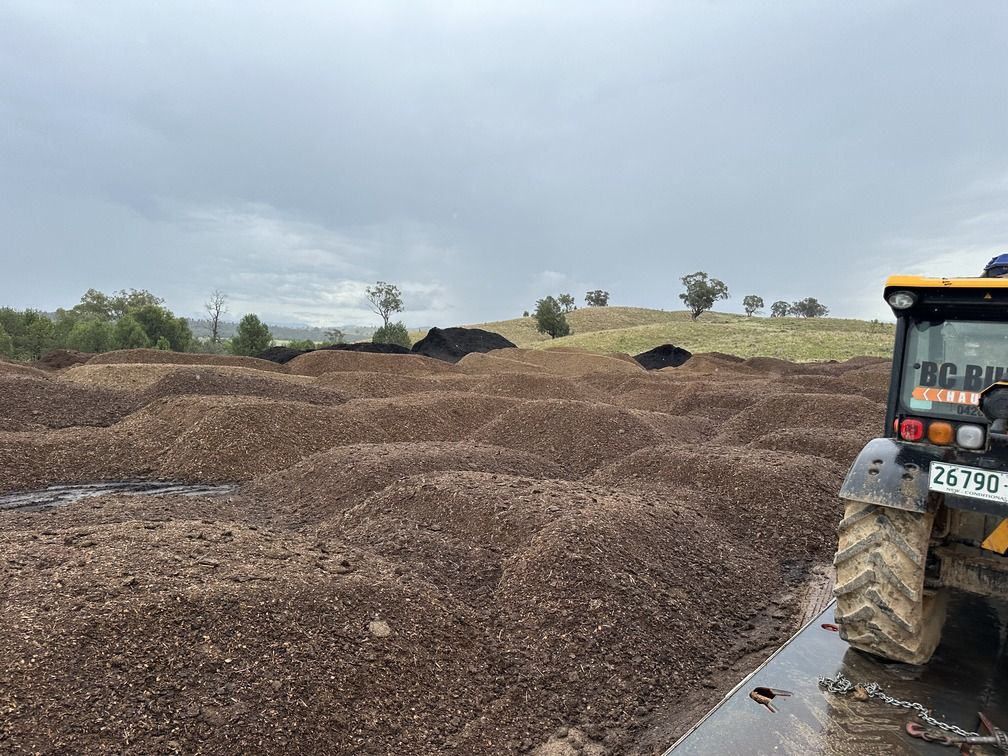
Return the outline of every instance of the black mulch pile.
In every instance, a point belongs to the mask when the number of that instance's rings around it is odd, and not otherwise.
[[[307,352],[300,350],[284,346],[273,346],[254,356],[260,359],[265,359],[280,364],[284,364],[296,357]]]
[[[470,352],[488,352],[496,349],[511,348],[517,346],[499,334],[480,329],[457,327],[443,329],[435,328],[430,329],[426,337],[414,344],[412,349],[413,353],[453,363],[457,362]]]
[[[664,344],[635,356],[634,359],[645,368],[649,370],[655,370],[667,367],[678,367],[690,359],[693,353],[671,344]]]

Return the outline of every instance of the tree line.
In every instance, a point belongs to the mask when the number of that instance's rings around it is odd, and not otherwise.
[[[267,326],[254,314],[247,314],[241,320],[233,338],[225,340],[219,337],[220,318],[226,311],[226,296],[218,291],[213,292],[206,306],[211,326],[211,336],[207,341],[194,338],[187,319],[177,316],[164,306],[164,300],[146,290],[128,289],[108,294],[90,288],[73,308],[59,308],[53,316],[34,309],[17,310],[9,307],[0,307],[0,355],[20,360],[35,360],[52,349],[61,348],[87,352],[104,352],[119,349],[151,348],[165,350],[222,353],[249,355],[259,353],[273,342]]]
[[[729,299],[729,293],[727,285],[719,279],[709,277],[706,272],[699,271],[681,278],[685,291],[678,296],[689,309],[692,319],[696,319],[704,312],[711,309],[716,301]],[[791,316],[808,318],[823,317],[828,314],[829,309],[812,296],[790,303],[780,300],[773,303],[771,307],[771,317],[782,317]],[[742,301],[744,310],[749,317],[762,311],[765,305],[762,296],[750,294],[744,297]]]
[[[81,302],[69,309],[58,309],[54,316],[33,309],[17,310],[7,307],[0,308],[0,356],[32,361],[55,347],[87,352],[103,352],[118,349],[150,348],[168,350],[255,355],[269,347],[274,340],[267,326],[254,313],[243,315],[233,338],[221,339],[220,330],[223,315],[227,312],[227,295],[214,289],[205,305],[210,333],[209,339],[195,339],[186,318],[175,316],[164,304],[164,300],[146,290],[126,289],[107,294],[92,288],[81,297]],[[404,311],[402,291],[395,284],[379,281],[365,289],[365,300],[383,322],[373,335],[373,342],[411,346],[408,330],[402,320],[391,321],[392,314]],[[694,320],[718,301],[729,299],[728,286],[722,281],[700,271],[681,278],[685,291],[679,295]],[[572,331],[566,315],[577,309],[575,298],[568,292],[555,296],[549,295],[537,301],[532,315],[538,331],[554,338],[570,335]],[[772,303],[770,317],[823,317],[829,310],[813,297],[790,303],[780,300]],[[343,333],[335,329],[327,332],[327,342],[297,341],[288,343],[292,348],[309,349],[343,342]],[[609,291],[598,289],[586,292],[584,300],[588,307],[607,307],[610,299]],[[763,311],[763,298],[751,293],[743,298],[743,306],[748,317]]]
[[[688,309],[691,319],[696,320],[705,312],[712,309],[716,302],[729,299],[729,288],[722,280],[711,277],[703,270],[681,277],[685,291],[678,295]],[[535,319],[537,330],[555,339],[572,333],[566,314],[576,309],[574,297],[567,293],[556,296],[547,296],[537,301],[531,316]],[[829,310],[812,296],[789,304],[782,300],[774,302],[771,307],[770,317],[783,317],[790,316],[810,318],[827,316]],[[742,303],[747,317],[762,312],[765,305],[762,296],[750,294],[744,297]],[[609,291],[595,290],[586,294],[585,300],[589,307],[607,306],[609,301]],[[528,318],[531,314],[526,310],[523,315]]]

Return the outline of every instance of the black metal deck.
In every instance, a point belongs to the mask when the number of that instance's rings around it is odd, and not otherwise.
[[[833,603],[748,677],[665,753],[674,756],[693,754],[824,754],[850,756],[865,754],[958,754],[958,750],[912,738],[905,733],[905,724],[913,719],[911,712],[871,699],[864,701],[823,692],[816,677],[843,674],[853,682],[878,682],[890,697],[920,702],[933,710],[931,715],[969,730],[978,730],[977,711],[983,711],[997,726],[1008,729],[1008,603],[957,593],[949,601],[949,615],[941,644],[929,665],[918,667],[885,662],[856,651],[822,625],[833,621]],[[748,697],[756,686],[788,690],[794,695],[772,699],[778,713],[774,714]],[[978,749],[974,753],[994,753]]]

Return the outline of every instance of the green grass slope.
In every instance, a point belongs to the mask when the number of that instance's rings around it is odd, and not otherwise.
[[[685,311],[666,311],[627,307],[581,308],[567,315],[573,335],[553,340],[536,331],[534,318],[522,318],[474,325],[501,334],[519,346],[533,348],[573,347],[598,352],[621,352],[636,354],[665,343],[671,343],[694,352],[720,351],[744,357],[769,356],[799,361],[836,359],[841,360],[860,355],[891,356],[894,328],[892,324],[850,319],[822,318],[812,319],[755,317],[709,312],[692,322]]]

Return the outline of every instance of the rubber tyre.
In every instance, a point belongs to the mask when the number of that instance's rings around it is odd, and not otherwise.
[[[946,591],[924,593],[924,573],[934,515],[854,502],[846,502],[844,517],[838,528],[838,548],[834,562],[837,570],[835,619],[842,638],[855,648],[892,660],[913,664],[924,664],[930,659],[940,639],[945,617]]]

